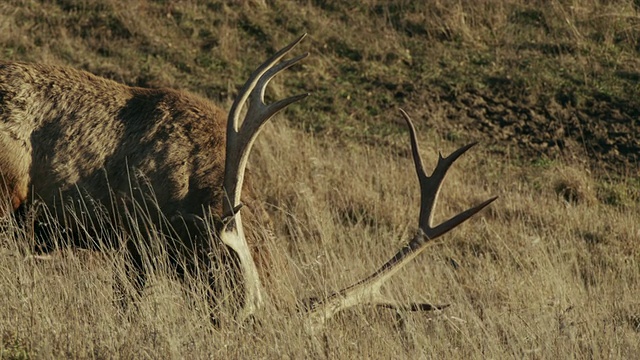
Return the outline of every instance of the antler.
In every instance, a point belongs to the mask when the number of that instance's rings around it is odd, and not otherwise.
[[[474,143],[467,145],[457,150],[444,159],[440,153],[438,162],[432,175],[427,177],[420,155],[415,129],[411,120],[405,111],[400,110],[409,127],[413,159],[420,184],[421,194],[421,206],[419,220],[419,228],[415,236],[389,260],[371,275],[319,301],[312,299],[305,304],[309,317],[310,331],[315,331],[324,326],[325,322],[338,312],[357,305],[373,305],[397,309],[403,309],[415,311],[424,311],[447,307],[420,303],[407,304],[398,302],[382,295],[380,289],[385,282],[426,249],[436,239],[462,223],[498,198],[494,197],[463,212],[436,226],[432,226],[432,216],[442,183],[449,168],[460,156],[476,144]]]
[[[223,205],[223,228],[219,235],[222,241],[237,253],[244,278],[244,288],[245,294],[243,307],[239,315],[239,320],[243,320],[251,315],[263,305],[262,287],[258,273],[245,238],[239,211],[241,205],[240,200],[245,170],[249,154],[255,140],[263,126],[272,116],[289,105],[306,97],[309,94],[303,94],[284,99],[268,105],[264,103],[264,97],[265,89],[271,79],[280,72],[288,68],[307,56],[306,53],[289,60],[278,63],[289,51],[304,39],[305,33],[297,39],[276,53],[253,72],[235,100],[229,113],[227,129],[225,171],[224,180],[224,187],[227,198]],[[246,104],[247,110],[244,120],[240,122],[240,111]]]

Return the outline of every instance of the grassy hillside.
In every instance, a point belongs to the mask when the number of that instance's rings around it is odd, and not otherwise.
[[[252,173],[275,224],[276,240],[268,245],[274,259],[267,282],[271,301],[261,323],[252,328],[213,327],[198,282],[187,288],[158,270],[135,311],[122,316],[113,301],[113,272],[122,271],[122,255],[64,251],[48,262],[24,261],[25,233],[12,227],[0,239],[0,358],[90,357],[157,358],[284,358],[318,357],[423,358],[628,358],[640,353],[640,189],[639,56],[640,18],[634,1],[365,1],[354,4],[341,1],[104,1],[62,0],[54,1],[11,1],[0,4],[0,58],[68,65],[132,85],[183,89],[198,93],[227,109],[247,75],[267,56],[302,33],[310,33],[300,49],[312,54],[305,62],[281,75],[271,84],[268,96],[274,99],[309,91],[313,96],[287,110],[267,128],[250,160]],[[347,312],[329,323],[325,337],[303,332],[303,315],[295,311],[296,299],[334,291],[369,273],[395,252],[416,230],[418,189],[409,154],[408,134],[397,108],[405,108],[415,119],[428,168],[435,165],[437,150],[447,153],[469,141],[481,142],[454,167],[443,190],[437,216],[441,220],[492,195],[501,195],[496,204],[453,232],[385,288],[397,298],[453,304],[440,314],[402,313],[368,309]]]
[[[315,95],[290,116],[295,126],[318,133],[373,143],[385,142],[387,137],[405,130],[391,119],[397,107],[405,107],[421,121],[428,122],[441,136],[480,138],[496,152],[510,154],[511,146],[530,157],[552,159],[571,157],[589,158],[589,165],[626,173],[637,171],[639,150],[637,114],[639,21],[634,1],[611,1],[541,2],[536,5],[515,1],[441,1],[430,4],[414,1],[364,1],[356,5],[340,1],[281,2],[249,1],[228,2],[156,1],[65,1],[2,4],[2,58],[67,64],[133,85],[189,89],[224,105],[233,97],[239,84],[262,58],[304,31],[311,34],[306,46],[313,55],[302,70],[279,81],[274,93],[311,91]]]

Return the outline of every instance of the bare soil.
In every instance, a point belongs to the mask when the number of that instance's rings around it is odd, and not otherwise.
[[[508,94],[508,88],[496,84],[495,88],[490,90],[471,89],[458,94],[442,92],[432,94],[428,107],[437,108],[444,113],[444,135],[463,132],[481,140],[497,153],[506,153],[510,147],[517,147],[517,156],[529,161],[560,159],[575,163],[583,163],[598,172],[608,172],[620,174],[630,174],[637,173],[640,163],[640,111],[633,104],[609,98],[592,99],[581,107],[571,102],[571,97],[546,99],[532,98],[519,94]]]

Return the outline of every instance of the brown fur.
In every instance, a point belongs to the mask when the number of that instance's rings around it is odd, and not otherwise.
[[[130,193],[126,165],[144,173],[154,189],[159,203],[167,214],[191,212],[205,203],[217,209],[221,198],[219,192],[224,166],[224,155],[226,114],[222,110],[191,94],[165,89],[156,90],[130,87],[77,70],[36,64],[0,63],[0,130],[2,145],[0,168],[9,188],[22,200],[26,200],[28,187],[48,205],[56,205],[56,197],[75,196],[77,185],[99,200],[108,200],[107,184],[114,192]]]
[[[225,152],[226,112],[195,95],[168,89],[146,89],[127,86],[75,69],[37,64],[0,62],[0,162],[1,188],[14,210],[29,203],[30,199],[39,199],[57,214],[62,214],[70,203],[85,194],[105,207],[113,220],[123,213],[132,211],[132,203],[150,202],[148,187],[152,188],[157,206],[169,220],[184,215],[204,216],[204,207],[219,215],[221,211]],[[179,220],[174,222],[182,245],[201,254],[209,252],[209,246],[197,237],[185,235],[191,228],[180,229]],[[152,205],[150,218],[158,218]],[[85,203],[92,204],[83,197]]]

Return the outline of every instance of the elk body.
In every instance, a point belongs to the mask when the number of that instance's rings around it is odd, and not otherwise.
[[[83,241],[82,224],[75,224],[80,212],[92,215],[108,210],[110,222],[125,226],[149,219],[158,220],[140,227],[145,232],[151,226],[166,231],[169,226],[186,249],[195,250],[198,258],[204,260],[210,250],[202,236],[195,236],[195,224],[176,221],[179,215],[203,215],[203,209],[208,208],[220,214],[223,200],[222,185],[224,170],[226,114],[222,110],[197,96],[173,90],[133,88],[75,69],[37,64],[13,63],[0,63],[0,169],[2,189],[10,201],[10,211],[26,212],[33,199],[45,204],[50,212],[65,218],[58,221],[67,227],[76,246],[91,246]],[[138,244],[131,242],[126,245],[130,253],[133,278],[140,287],[144,282],[143,260]],[[54,250],[49,238],[40,236],[37,246],[40,251]],[[134,216],[142,206],[147,213],[145,218]],[[89,237],[105,229],[88,229]],[[174,216],[174,221],[160,222],[162,215],[170,220]]]
[[[0,62],[0,192],[10,205],[0,215],[24,211],[33,199],[41,201],[56,215],[63,216],[72,204],[81,203],[91,219],[93,213],[105,213],[113,222],[126,224],[130,232],[141,232],[152,242],[148,229],[154,228],[165,234],[171,259],[180,258],[210,266],[212,247],[220,241],[234,252],[244,290],[239,303],[237,317],[242,320],[256,312],[263,304],[262,285],[244,233],[240,200],[246,164],[253,143],[263,125],[277,112],[307,95],[296,96],[268,104],[264,103],[265,87],[274,76],[304,58],[306,54],[284,61],[280,60],[303,39],[303,35],[270,58],[253,73],[236,98],[228,115],[207,101],[187,93],[166,89],[146,89],[127,86],[73,69],[33,64]],[[369,277],[328,297],[304,301],[312,330],[322,326],[333,314],[358,304],[366,304],[422,310],[433,309],[429,304],[400,304],[383,297],[379,290],[384,282],[429,245],[435,239],[466,220],[492,202],[493,198],[470,209],[435,227],[431,227],[431,216],[442,181],[450,165],[471,146],[463,147],[447,158],[441,158],[432,176],[428,177],[422,167],[415,132],[409,116],[403,113],[411,131],[411,146],[421,188],[421,207],[418,234],[388,262]],[[144,283],[144,266],[139,244],[127,242],[134,278],[141,287]],[[214,240],[209,237],[208,221],[213,215],[219,219]],[[74,225],[74,218],[65,218],[64,223]],[[248,110],[241,116],[244,106]],[[142,208],[144,215],[137,216]]]
[[[221,187],[224,168],[224,138],[225,115],[220,109],[190,94],[165,89],[159,90],[133,88],[77,70],[36,64],[0,63],[0,169],[4,182],[4,189],[14,210],[26,204],[28,199],[38,199],[51,207],[64,206],[64,202],[86,192],[99,203],[110,204],[112,195],[117,197],[131,195],[132,171],[144,175],[149,185],[156,189],[157,204],[168,214],[189,213],[205,204],[218,208],[221,204]]]

